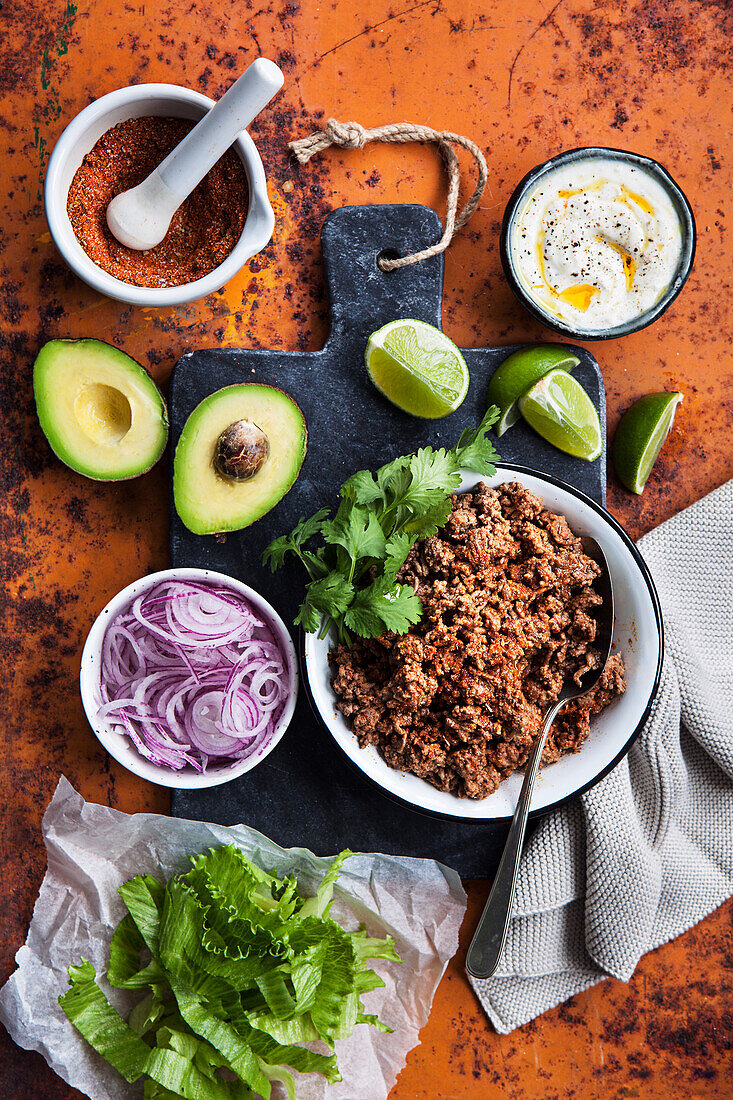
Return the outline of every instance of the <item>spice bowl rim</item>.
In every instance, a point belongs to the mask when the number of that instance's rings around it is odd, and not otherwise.
[[[69,185],[81,160],[105,131],[123,119],[119,110],[163,100],[184,108],[191,108],[197,122],[216,102],[201,92],[173,83],[150,83],[122,87],[99,97],[77,114],[63,130],[50,157],[44,185],[44,203],[47,222],[54,244],[71,270],[88,285],[107,297],[133,305],[162,308],[180,305],[201,299],[218,290],[234,277],[250,259],[264,248],[272,237],[275,220],[268,194],[264,167],[256,145],[246,130],[241,131],[233,143],[245,169],[249,191],[247,216],[239,239],[227,257],[209,273],[196,280],[173,287],[139,287],[112,276],[90,259],[77,239],[66,210]],[[107,116],[110,122],[100,130],[100,123]],[[144,114],[144,110],[123,117],[134,117]],[[89,133],[96,134],[92,141],[88,139]],[[70,160],[74,171],[69,174]]]
[[[83,648],[79,674],[82,705],[93,732],[105,750],[130,772],[157,785],[175,789],[208,789],[231,781],[251,771],[273,751],[282,739],[293,718],[299,690],[299,671],[296,651],[289,630],[274,607],[257,591],[239,580],[215,570],[190,567],[179,567],[162,570],[143,576],[127,585],[109,600],[96,617],[89,631]],[[154,764],[141,756],[127,736],[109,727],[109,723],[97,719],[99,704],[96,694],[100,681],[102,643],[109,623],[138,595],[164,580],[214,582],[233,589],[247,599],[263,617],[272,630],[286,660],[290,685],[288,698],[270,739],[256,755],[236,763],[204,773],[195,772],[190,766],[178,771]]]
[[[615,339],[640,331],[659,319],[680,294],[692,270],[695,254],[697,237],[695,220],[691,205],[682,188],[663,165],[650,156],[619,148],[599,146],[584,146],[563,151],[536,165],[519,180],[506,205],[500,232],[500,257],[505,276],[514,294],[527,311],[542,324],[567,338],[583,341]],[[542,310],[526,291],[517,275],[510,240],[514,220],[528,191],[536,186],[540,179],[555,169],[567,164],[596,158],[627,161],[644,169],[658,181],[670,197],[680,222],[682,241],[682,249],[677,269],[667,288],[655,304],[642,313],[621,324],[603,329],[588,330],[578,329]]]

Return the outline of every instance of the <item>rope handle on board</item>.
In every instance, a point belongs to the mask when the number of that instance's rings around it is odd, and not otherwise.
[[[330,118],[325,129],[289,143],[289,147],[301,164],[305,164],[315,155],[333,145],[346,149],[361,148],[371,141],[400,144],[430,142],[437,145],[447,169],[449,180],[445,229],[441,239],[433,245],[418,252],[394,259],[379,258],[378,263],[382,270],[391,271],[408,266],[441,253],[447,249],[456,231],[466,223],[475,210],[486,187],[488,170],[485,158],[479,147],[468,138],[448,131],[436,131],[426,126],[405,122],[368,129],[355,122],[342,123]],[[457,154],[453,146],[461,146],[471,154],[477,166],[478,180],[475,191],[458,213],[460,174]]]

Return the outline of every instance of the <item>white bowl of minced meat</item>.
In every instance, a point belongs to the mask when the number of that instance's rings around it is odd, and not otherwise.
[[[358,641],[349,649],[310,633],[304,637],[302,654],[306,685],[316,714],[350,762],[387,795],[423,812],[458,819],[507,821],[512,818],[522,780],[522,770],[546,709],[555,700],[566,677],[580,674],[599,658],[594,648],[597,565],[584,555],[578,536],[591,535],[601,544],[609,564],[615,599],[614,650],[597,690],[563,710],[554,723],[533,799],[533,814],[544,813],[593,785],[621,760],[644,724],[657,689],[663,655],[663,630],[659,603],[650,574],[631,539],[605,509],[565,482],[518,466],[502,465],[491,479],[467,472],[446,526],[433,537],[416,543],[399,579],[415,587],[423,605],[422,619],[405,635]]]

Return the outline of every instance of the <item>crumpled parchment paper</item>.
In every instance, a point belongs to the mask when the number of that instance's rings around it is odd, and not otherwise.
[[[126,911],[116,891],[120,884],[136,874],[149,873],[166,876],[189,869],[188,855],[233,842],[264,869],[297,874],[302,892],[312,894],[330,862],[302,848],[284,849],[246,825],[229,827],[150,814],[128,815],[101,805],[87,803],[62,776],[42,822],[48,863],[26,942],[16,954],[17,969],[0,991],[0,1020],[20,1047],[40,1052],[59,1076],[94,1100],[129,1100],[142,1094],[141,1084],[131,1086],[88,1046],[67,1020],[56,1000],[68,988],[67,967],[84,956],[92,961],[99,977],[107,968],[110,935]],[[385,1100],[428,1017],[433,995],[450,957],[456,952],[466,899],[457,873],[435,861],[360,853],[347,861],[337,883],[332,916],[349,929],[365,922],[371,935],[392,934],[403,964],[377,960],[373,965],[387,985],[364,996],[367,1011],[377,1013],[395,1032],[385,1035],[363,1024],[335,1047],[343,1081],[330,1087],[320,1075],[296,1075],[298,1100]],[[102,987],[123,1015],[131,1003],[101,980]]]

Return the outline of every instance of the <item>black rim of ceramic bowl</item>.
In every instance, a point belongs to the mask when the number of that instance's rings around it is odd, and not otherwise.
[[[652,158],[626,150],[607,147],[582,147],[563,152],[538,165],[525,175],[512,193],[505,210],[500,233],[500,256],[505,275],[515,295],[525,308],[542,324],[567,337],[583,341],[619,338],[641,330],[661,317],[680,293],[692,269],[696,246],[696,229],[694,217],[690,204],[681,188],[666,169]],[[515,270],[510,245],[511,228],[516,214],[529,190],[535,186],[542,176],[561,166],[595,158],[600,158],[626,161],[645,170],[654,176],[666,190],[673,204],[682,228],[682,251],[676,272],[667,290],[654,306],[640,315],[610,329],[585,331],[576,329],[542,310],[523,288]]]
[[[650,596],[659,638],[659,647],[653,684],[646,704],[638,723],[614,758],[589,780],[571,792],[547,806],[531,810],[529,820],[538,820],[584,794],[597,784],[617,766],[627,754],[644,727],[659,689],[665,647],[662,611],[655,585],[644,559],[626,531],[605,508],[571,484],[559,478],[523,465],[501,462],[501,468],[520,474],[530,475],[562,489],[575,496],[603,518],[622,540],[632,555]],[[306,634],[301,626],[299,630],[298,653],[302,683],[314,716],[342,757],[356,774],[383,797],[421,816],[469,825],[484,826],[488,824],[509,825],[514,815],[478,817],[464,817],[459,814],[448,814],[417,805],[387,789],[366,774],[341,747],[331,732],[316,703],[309,680],[305,649]]]

